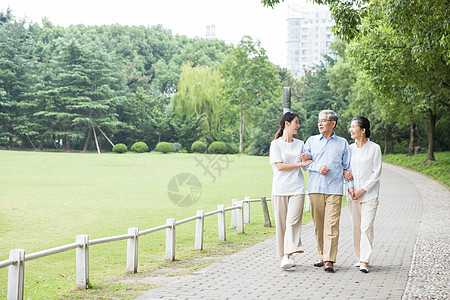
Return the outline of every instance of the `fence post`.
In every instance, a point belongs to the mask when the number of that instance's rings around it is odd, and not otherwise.
[[[77,286],[77,290],[82,290],[87,288],[89,283],[89,235],[78,235],[75,242],[81,245],[76,249],[76,272],[77,280],[76,278]]]
[[[232,210],[231,213],[231,224],[230,228],[236,228],[236,216],[237,218],[236,210]],[[236,206],[238,201],[237,199],[232,199],[232,206]]]
[[[267,203],[266,197],[262,197],[261,199],[261,203],[264,217],[264,227],[272,227],[271,224],[269,212],[268,208]]]
[[[236,205],[240,208],[234,211],[238,212],[236,213],[237,231],[238,234],[244,233],[244,228],[243,211],[243,201],[238,201]]]
[[[203,250],[203,242],[204,222],[204,210],[197,210],[196,215],[198,217],[199,217],[196,221],[195,241],[195,250]]]
[[[139,232],[138,228],[134,227],[130,227],[132,228],[128,228],[128,234],[132,235],[132,238],[128,239],[127,242],[127,273],[129,274],[133,274],[137,273],[138,267],[138,246]]]
[[[243,205],[244,211],[244,223],[248,224],[249,222],[250,224],[250,198],[251,197],[247,196],[244,199]]]
[[[310,210],[310,206],[311,204],[309,194],[305,194],[305,212],[309,212]]]
[[[8,275],[8,285],[7,300],[22,300],[24,293],[24,276],[25,254],[25,250],[21,249],[10,250],[9,258],[17,262],[9,266]]]
[[[170,261],[174,261],[175,259],[175,227],[176,227],[174,218],[169,218],[167,219],[166,220],[166,224],[171,226],[168,228],[166,228],[166,260]]]
[[[221,211],[218,213],[218,233],[219,241],[226,241],[226,228],[225,209],[224,211],[225,206],[223,205],[218,205],[217,208],[217,210]]]

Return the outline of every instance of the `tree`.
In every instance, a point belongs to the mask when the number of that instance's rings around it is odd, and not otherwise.
[[[259,41],[255,41],[249,36],[244,36],[235,49],[232,55],[230,55],[221,67],[221,74],[224,79],[223,94],[234,105],[239,107],[239,152],[243,153],[243,146],[245,127],[248,119],[252,119],[252,113],[249,108],[253,110],[265,101],[269,99],[273,99],[281,94],[280,83],[274,66],[270,63],[265,50]]]
[[[201,66],[193,67],[191,62],[187,62],[182,65],[181,77],[178,85],[177,92],[174,96],[174,114],[178,116],[190,116],[195,114],[198,116],[204,116],[204,120],[202,128],[204,135],[208,132],[221,130],[221,125],[220,112],[224,107],[220,92],[222,81],[220,77],[219,71],[206,66]]]
[[[34,60],[33,56],[34,40],[30,31],[25,27],[25,21],[16,21],[9,10],[6,13],[0,12],[0,127],[1,129],[0,138],[6,138],[9,149],[14,147],[14,138],[19,138],[24,135],[32,133],[33,130],[29,121],[23,117],[24,101],[29,99],[31,91],[31,76],[34,72]]]
[[[55,84],[61,103],[61,109],[57,112],[64,121],[64,130],[63,134],[67,139],[67,150],[70,150],[70,140],[74,137],[82,138],[86,136],[83,151],[87,150],[92,134],[96,135],[95,128],[100,127],[106,128],[117,126],[119,122],[115,113],[115,109],[119,102],[123,100],[124,85],[122,71],[114,62],[114,60],[101,45],[80,34],[74,36],[68,35],[58,41],[56,61],[56,73]]]
[[[417,17],[427,18],[426,25],[420,20],[416,21],[422,25],[422,31],[430,31],[430,37],[441,36],[439,45],[425,38],[419,41],[411,35],[415,32],[405,28],[400,24],[403,19],[395,19],[398,14],[397,6],[405,2],[393,1],[380,1],[373,1],[369,7],[367,18],[362,22],[361,34],[350,43],[349,52],[357,67],[368,74],[373,84],[379,91],[387,96],[392,95],[401,95],[394,100],[411,106],[414,111],[428,113],[428,151],[427,160],[434,160],[434,129],[439,111],[449,107],[449,64],[448,27],[448,20],[443,20],[440,14],[435,17],[428,14],[421,6],[425,5],[423,1],[413,2],[410,7]],[[444,12],[450,9],[441,2],[436,1]],[[422,47],[423,43],[430,45],[428,52]],[[435,19],[444,22],[438,25]],[[432,5],[432,11],[438,9]]]

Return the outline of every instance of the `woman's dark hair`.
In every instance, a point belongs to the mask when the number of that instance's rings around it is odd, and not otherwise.
[[[358,122],[358,126],[362,129],[365,129],[365,134],[367,139],[368,138],[370,137],[370,124],[369,120],[365,117],[361,116],[357,116],[359,117],[355,117],[352,121],[356,121]]]
[[[279,123],[280,128],[277,132],[274,138],[274,141],[283,135],[283,131],[285,126],[285,122],[289,122],[289,123],[297,117],[298,119],[298,115],[294,113],[290,112],[287,112],[282,115],[282,116]]]

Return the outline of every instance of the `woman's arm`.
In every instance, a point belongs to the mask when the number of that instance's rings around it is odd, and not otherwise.
[[[296,163],[288,163],[276,162],[275,165],[277,167],[278,171],[289,171],[302,167],[304,167],[312,163],[312,160],[306,160],[308,161],[304,161]]]

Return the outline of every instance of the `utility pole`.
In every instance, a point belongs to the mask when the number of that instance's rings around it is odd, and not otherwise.
[[[283,87],[283,114],[287,112],[290,112],[291,108],[291,91],[290,87]]]

